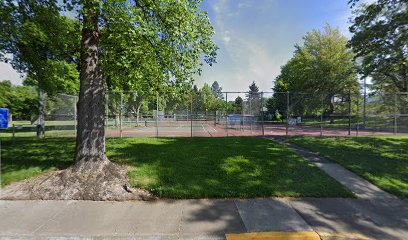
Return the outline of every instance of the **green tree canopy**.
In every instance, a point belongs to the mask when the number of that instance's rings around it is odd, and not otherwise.
[[[247,106],[246,106],[248,110],[247,110],[246,114],[250,114],[250,115],[254,114],[258,114],[261,109],[260,110],[261,104],[261,95],[259,91],[259,87],[256,84],[254,80],[249,86],[248,88],[249,88],[248,92],[246,95],[246,102],[245,102]]]
[[[295,92],[320,93],[326,93],[330,95],[352,92],[356,92],[358,85],[356,77],[355,66],[352,60],[353,56],[352,52],[347,48],[347,39],[340,33],[338,29],[334,29],[327,25],[322,32],[316,30],[312,30],[303,37],[304,42],[302,46],[296,45],[296,50],[293,57],[282,69],[281,76],[278,76],[277,86],[280,86],[279,80],[284,82],[288,91]]]
[[[135,90],[141,95],[151,94],[157,91],[163,93],[176,91],[185,93],[189,91],[195,75],[200,73],[201,61],[202,57],[210,66],[215,60],[217,46],[210,40],[214,32],[207,15],[200,7],[201,1],[136,1],[130,4],[126,1],[111,1],[104,1],[102,8],[101,17],[103,24],[101,31],[101,47],[103,51],[101,61],[103,70],[106,75],[109,88],[120,88],[126,90]]]
[[[392,91],[408,92],[408,2],[405,0],[379,0],[369,4],[362,4],[354,11],[354,15],[352,19],[352,25],[349,29],[353,35],[349,43],[355,54],[356,61],[361,65],[360,72],[364,77],[371,76],[376,88],[385,91],[394,92]],[[359,1],[357,0],[352,0],[348,2],[353,6]]]
[[[211,90],[216,98],[220,100],[224,99],[224,94],[222,92],[222,87],[220,87],[218,82],[216,81],[215,80],[211,86]]]
[[[39,0],[21,0],[17,1],[9,0],[0,1],[0,17],[2,20],[0,24],[2,30],[0,33],[0,61],[10,62],[13,68],[27,76],[25,83],[26,84],[38,87],[48,93],[53,94],[57,92],[70,93],[75,93],[79,88],[79,75],[76,65],[78,62],[80,43],[80,30],[79,23],[67,17],[62,16],[56,0],[41,1]]]
[[[234,99],[234,103],[235,111],[238,113],[242,113],[244,106],[244,102],[241,96],[237,96],[235,100]]]
[[[10,113],[13,117],[13,119],[30,120],[32,114],[37,111],[37,96],[36,91],[31,87],[14,85],[9,81],[5,80],[0,82],[0,107],[9,109]]]
[[[217,100],[210,87],[207,83],[205,83],[199,92],[199,102],[201,105],[202,111],[206,112],[216,110],[217,106]]]
[[[336,95],[345,95],[358,92],[358,84],[355,67],[353,60],[353,53],[347,47],[347,40],[338,30],[327,25],[322,32],[314,29],[303,37],[304,42],[303,45],[296,45],[294,55],[281,69],[281,73],[276,79],[274,88],[275,92],[287,91],[291,92],[291,102],[302,102],[302,109],[297,109],[300,113],[306,111],[313,111],[320,106],[320,98],[316,97],[319,95],[325,98],[325,102],[331,106],[329,111],[333,112],[332,98]],[[286,94],[275,93],[273,98],[276,98],[274,106],[280,110],[286,109]],[[299,93],[309,93],[309,98]],[[295,99],[295,97],[300,97],[303,99]]]
[[[127,181],[126,170],[110,162],[106,155],[104,118],[105,110],[105,92],[107,87],[134,90],[142,95],[157,91],[161,93],[172,92],[190,92],[194,75],[201,73],[202,61],[211,64],[215,62],[217,46],[212,41],[214,30],[205,11],[200,8],[201,0],[185,0],[175,1],[171,0],[149,1],[105,0],[63,0],[66,10],[77,10],[81,26],[79,67],[80,73],[79,98],[77,112],[78,120],[74,163],[71,167],[60,172],[48,175],[47,181],[38,182],[35,189],[27,188],[27,195],[42,198],[110,200],[121,200],[142,197],[139,190],[132,191]],[[41,26],[52,25],[64,18],[59,15],[62,9],[57,7],[58,0],[6,0],[1,6],[2,23],[14,21],[19,15],[8,14],[13,11],[19,12],[20,3],[38,4],[38,15],[33,9],[27,16],[47,19]],[[61,61],[66,54],[60,55],[51,51],[54,45],[59,49],[69,49],[70,40],[62,38],[57,41],[49,41],[41,31],[34,31],[33,36],[33,45],[39,44],[39,50],[45,49],[45,55],[40,52],[28,55],[45,61],[49,59]],[[1,39],[2,56],[14,49],[13,44],[5,45]],[[9,39],[7,34],[1,34],[7,43],[16,43]],[[76,38],[79,31],[74,32],[63,36]],[[68,25],[62,28],[54,27],[67,34]],[[25,59],[18,59],[18,64],[23,63]],[[23,67],[29,72],[31,65]],[[21,52],[19,48],[15,48],[17,53]],[[15,26],[7,26],[11,30]],[[18,34],[23,29],[17,29]],[[45,29],[52,31],[51,27]]]

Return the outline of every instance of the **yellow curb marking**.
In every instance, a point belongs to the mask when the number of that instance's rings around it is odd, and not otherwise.
[[[352,233],[333,233],[323,232],[319,232],[319,235],[322,237],[329,237],[346,238],[350,238],[360,240],[369,240],[372,239],[362,234]]]
[[[231,234],[226,234],[226,236],[227,240],[260,240],[258,239],[267,240],[322,240],[316,232],[255,232],[253,233]]]

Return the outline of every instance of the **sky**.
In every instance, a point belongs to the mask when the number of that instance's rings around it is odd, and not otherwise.
[[[280,71],[280,67],[288,61],[293,54],[295,44],[301,44],[303,36],[313,29],[322,29],[327,24],[338,28],[347,37],[351,36],[348,30],[348,20],[351,15],[351,8],[347,5],[348,0],[204,0],[201,7],[208,12],[210,20],[215,29],[214,41],[219,47],[217,54],[217,63],[212,66],[204,65],[202,75],[198,76],[195,83],[200,87],[205,83],[211,84],[216,80],[225,91],[245,91],[253,80],[261,91],[270,91],[273,86],[273,81]],[[21,75],[13,70],[10,65],[0,62],[0,80],[10,80],[17,85],[22,83]]]
[[[326,24],[339,28],[342,34],[349,38],[351,36],[348,29],[352,9],[347,5],[348,0],[206,0],[201,7],[209,13],[210,20],[215,29],[216,34],[214,40],[219,47],[216,64],[211,67],[205,65],[202,75],[197,78],[197,85],[201,86],[205,83],[211,84],[215,79],[225,91],[245,91],[253,80],[262,91],[270,91],[273,86],[273,81],[280,72],[280,67],[286,63],[293,55],[294,45],[302,43],[302,38],[305,34],[313,29],[323,29]]]

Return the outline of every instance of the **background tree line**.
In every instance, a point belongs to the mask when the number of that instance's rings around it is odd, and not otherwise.
[[[362,87],[358,82],[359,78],[371,78],[373,83],[369,95],[385,95],[397,92],[408,92],[408,3],[403,0],[380,0],[370,3],[359,4],[359,0],[350,0],[349,5],[354,9],[349,30],[353,34],[350,40],[340,34],[339,30],[327,25],[322,31],[313,30],[304,36],[302,45],[295,45],[295,50],[293,56],[286,64],[281,67],[281,72],[275,79],[273,89],[275,93],[273,97],[267,100],[268,111],[279,110],[285,115],[288,99],[290,103],[289,110],[294,115],[314,115],[322,113],[332,115],[335,111],[339,114],[346,112],[347,102],[351,102],[351,107],[354,113],[357,102],[349,98],[352,96],[357,97]],[[399,110],[402,114],[408,112],[408,100],[400,99]],[[285,93],[289,91],[289,99]],[[384,105],[391,104],[384,101]]]

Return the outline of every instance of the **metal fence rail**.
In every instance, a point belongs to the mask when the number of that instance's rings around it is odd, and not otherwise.
[[[218,97],[202,93],[194,94],[175,95],[170,93],[155,93],[148,95],[139,95],[135,92],[106,92],[105,124],[107,137],[211,137],[238,136],[362,136],[408,134],[408,93],[380,93],[360,94],[344,93],[340,94],[326,93],[272,92],[224,92]],[[76,136],[76,105],[78,98],[74,96],[61,94],[56,96],[46,98],[45,105],[45,129],[47,137],[62,136]],[[36,123],[34,115],[30,120],[13,122],[12,127],[2,132],[0,136],[35,136]]]

